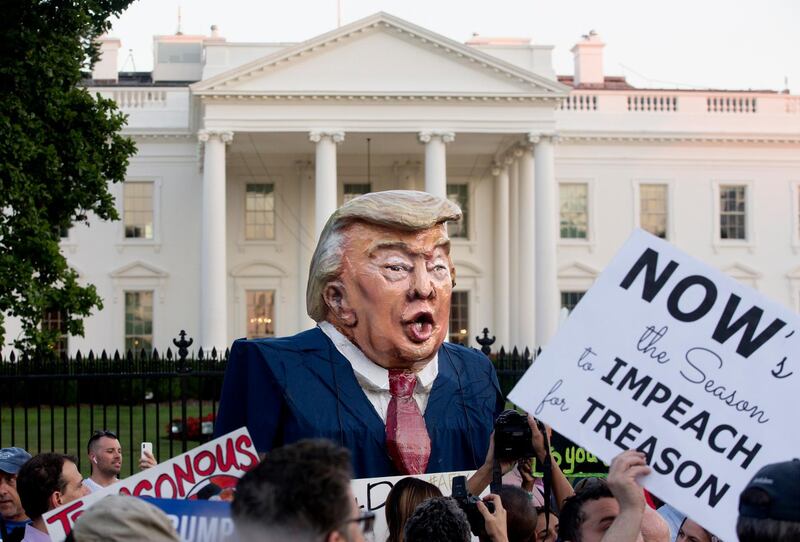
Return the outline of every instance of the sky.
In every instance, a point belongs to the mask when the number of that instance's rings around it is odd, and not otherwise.
[[[558,75],[573,74],[573,59],[569,49],[585,34],[594,29],[606,44],[604,52],[605,75],[623,75],[635,86],[655,88],[787,89],[800,93],[800,0],[764,0],[757,2],[738,0],[526,0],[337,0],[318,0],[136,0],[114,24],[110,35],[121,39],[120,68],[148,72],[152,67],[152,36],[177,32],[179,7],[183,34],[209,34],[212,23],[229,42],[299,42],[336,28],[339,15],[344,25],[382,10],[462,43],[477,33],[485,37],[525,37],[540,45],[554,45],[553,62]]]

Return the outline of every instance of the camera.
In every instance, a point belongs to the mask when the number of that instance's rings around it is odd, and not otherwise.
[[[458,504],[465,513],[468,519],[472,533],[476,536],[486,536],[484,519],[477,505],[481,499],[468,493],[467,486],[467,480],[465,476],[458,476],[453,478],[452,483],[452,497]],[[483,502],[490,513],[494,513],[494,502]]]
[[[535,456],[532,440],[532,433],[526,416],[514,410],[509,409],[502,412],[495,421],[494,452],[496,458],[503,461],[511,461]]]

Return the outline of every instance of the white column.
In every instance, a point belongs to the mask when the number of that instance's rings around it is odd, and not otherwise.
[[[326,223],[337,207],[337,152],[336,145],[344,140],[344,131],[311,131],[308,138],[316,144],[315,177],[315,239],[319,239],[320,234]]]
[[[497,339],[495,350],[502,346],[508,348],[510,344],[509,326],[510,314],[509,302],[510,298],[510,267],[509,262],[510,252],[508,240],[509,236],[509,166],[513,161],[509,159],[502,165],[498,164],[493,168],[492,172],[495,177],[494,230],[494,327],[493,332]]]
[[[558,196],[555,175],[553,142],[556,136],[531,134],[529,138],[534,145],[535,167],[535,220],[536,256],[535,260],[536,292],[536,339],[539,345],[544,347],[552,337],[557,329],[560,300],[557,281],[557,253],[558,233],[557,226]]]
[[[425,144],[425,191],[436,196],[443,198],[447,198],[446,187],[447,178],[446,171],[446,144],[452,142],[455,136],[453,132],[445,131],[423,131],[418,134],[419,141]]]
[[[307,315],[306,293],[309,269],[314,243],[312,236],[315,232],[310,232],[305,224],[308,224],[306,213],[311,204],[312,162],[304,160],[300,160],[295,163],[297,170],[297,179],[299,194],[299,204],[297,214],[296,230],[298,238],[298,273],[297,296],[298,317],[295,333],[313,327],[316,323]]]
[[[510,339],[509,350],[515,346],[521,346],[519,332],[519,285],[520,281],[519,270],[519,171],[519,163],[518,159],[522,154],[522,149],[515,149],[512,155],[516,158],[509,167],[509,192],[510,204],[508,217],[509,223],[509,235],[508,239],[509,251],[510,317],[510,324],[509,329]]]
[[[228,346],[227,311],[226,203],[226,145],[232,141],[233,133],[229,131],[203,130],[198,133],[198,140],[205,144],[202,190],[201,241],[200,268],[200,328],[199,341],[195,344],[207,351],[216,346],[218,351],[223,350]]]
[[[534,163],[532,149],[526,145],[519,160],[519,188],[518,192],[519,226],[519,288],[517,295],[519,306],[519,338],[521,347],[529,346],[532,352],[536,350],[536,309],[537,303],[535,285],[535,228]]]

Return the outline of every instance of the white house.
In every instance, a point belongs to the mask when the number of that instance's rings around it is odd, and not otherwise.
[[[308,262],[325,219],[348,197],[371,190],[413,188],[455,198],[465,210],[465,222],[450,226],[457,277],[450,339],[471,341],[487,326],[503,345],[544,344],[555,330],[560,305],[573,306],[636,226],[661,235],[684,250],[797,310],[800,296],[800,97],[772,91],[634,89],[623,78],[604,75],[601,39],[592,32],[574,47],[575,72],[557,77],[552,68],[550,47],[515,39],[475,39],[462,44],[387,14],[379,13],[301,43],[232,43],[219,36],[159,36],[154,39],[155,67],[151,73],[117,73],[118,39],[103,40],[104,57],[93,72],[92,89],[115,99],[130,120],[125,131],[136,140],[139,151],[131,162],[125,184],[112,186],[123,220],[74,227],[63,241],[63,251],[84,280],[98,286],[105,308],[86,320],[86,337],[68,337],[68,350],[141,348],[150,344],[162,349],[184,328],[198,345],[223,347],[239,336],[288,335],[313,325],[304,311]]]

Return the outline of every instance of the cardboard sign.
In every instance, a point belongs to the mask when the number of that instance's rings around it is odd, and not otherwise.
[[[143,497],[143,499],[164,511],[172,522],[182,542],[234,542],[235,538],[230,502],[220,501],[173,499],[164,499]]]
[[[396,483],[407,476],[394,476],[352,480],[351,487],[354,495],[361,508],[375,513],[374,540],[386,540],[389,533],[385,513],[385,503],[389,492]],[[452,492],[452,481],[455,476],[463,475],[468,478],[476,471],[464,471],[462,472],[436,473],[410,476],[430,483],[438,487],[444,496],[449,496]]]
[[[105,496],[119,493],[160,498],[179,499],[190,499],[207,498],[212,494],[229,493],[244,473],[253,468],[259,463],[258,455],[247,429],[243,427],[163,463],[120,481],[116,484],[93,493],[43,515],[51,539],[56,542],[62,542],[80,515]]]
[[[800,446],[794,401],[800,394],[800,318],[791,311],[643,231],[635,231],[508,397],[514,402],[608,463],[625,448],[645,451],[653,473],[640,481],[656,495],[685,513],[724,540],[734,540],[739,493],[762,465],[792,458]]]

